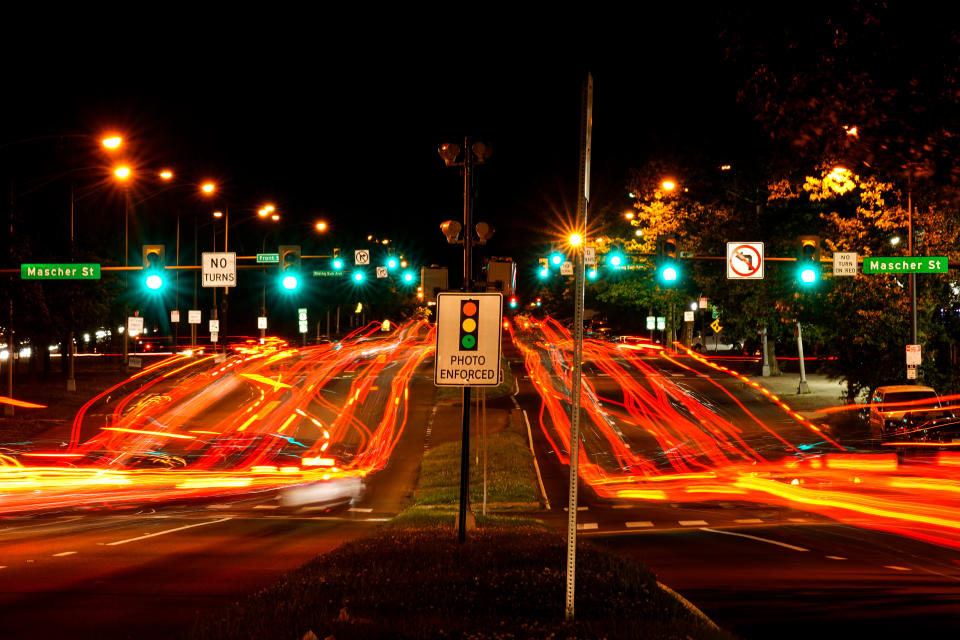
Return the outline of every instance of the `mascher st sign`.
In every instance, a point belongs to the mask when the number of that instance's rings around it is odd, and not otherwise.
[[[21,280],[64,280],[101,279],[101,265],[88,263],[67,264],[40,263],[36,264],[21,264]]]

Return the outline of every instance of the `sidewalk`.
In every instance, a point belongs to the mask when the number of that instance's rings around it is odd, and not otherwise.
[[[808,374],[806,378],[810,393],[798,394],[800,378],[799,373],[786,373],[779,376],[764,377],[759,375],[749,376],[750,380],[760,385],[779,397],[783,402],[808,419],[822,419],[826,416],[819,411],[829,407],[846,404],[846,383],[839,380],[829,380],[824,374]]]

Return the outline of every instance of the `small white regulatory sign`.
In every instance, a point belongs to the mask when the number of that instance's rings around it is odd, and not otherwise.
[[[211,334],[215,333],[219,333],[219,319],[210,319],[209,322],[209,330]]]
[[[585,246],[584,249],[584,264],[588,266],[596,264],[596,251],[595,247],[591,246]]]
[[[918,345],[906,345],[906,365],[922,365],[921,354],[921,345],[917,344]]]
[[[378,267],[380,266],[376,267],[376,274],[377,278],[387,278],[388,276],[388,271],[387,267]]]
[[[171,310],[171,322],[174,323],[179,323],[180,321],[180,314],[179,310]]]
[[[233,287],[237,286],[236,265],[236,253],[232,252],[203,252],[202,257],[202,287]]]
[[[763,279],[763,273],[764,251],[762,242],[727,242],[727,279]]]
[[[833,276],[857,276],[858,252],[833,252]]]
[[[561,275],[574,275],[574,267],[573,262],[569,261],[564,261],[561,266]]]
[[[503,297],[501,293],[441,293],[437,295],[436,317],[435,386],[497,386],[500,381],[500,367]]]
[[[188,324],[201,324],[201,310],[188,310]]]
[[[267,329],[267,317],[265,316],[259,316],[258,319],[258,329]]]
[[[129,335],[134,336],[140,335],[143,331],[144,327],[144,317],[128,317],[128,323],[127,330]]]
[[[368,250],[355,250],[355,265],[368,265],[370,262],[370,255]]]
[[[692,311],[684,311],[684,321],[687,322],[693,322],[694,320],[694,312]]]

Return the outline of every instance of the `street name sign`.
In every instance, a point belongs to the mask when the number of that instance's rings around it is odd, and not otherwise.
[[[763,273],[764,253],[763,242],[727,242],[727,279],[763,279]]]
[[[854,252],[833,252],[833,276],[857,276],[858,253]]]
[[[188,310],[188,324],[201,324],[201,310]]]
[[[948,273],[948,258],[944,256],[923,257],[911,256],[904,257],[864,257],[863,262],[863,273],[867,274],[888,273]]]
[[[74,264],[54,264],[42,263],[40,264],[21,264],[21,279],[28,280],[101,279],[101,264],[80,263]]]
[[[503,297],[500,293],[439,293],[437,299],[435,366],[435,386],[497,386],[500,381],[500,367]]]
[[[279,264],[279,253],[260,253],[256,255],[256,264]]]
[[[236,252],[203,252],[202,257],[202,287],[233,287],[237,286],[236,267]]]
[[[314,270],[312,273],[314,277],[338,277],[343,275],[343,271],[327,270]]]

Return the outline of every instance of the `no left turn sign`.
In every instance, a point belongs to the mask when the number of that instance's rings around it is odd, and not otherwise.
[[[763,279],[763,270],[764,254],[762,242],[727,242],[727,279]]]

